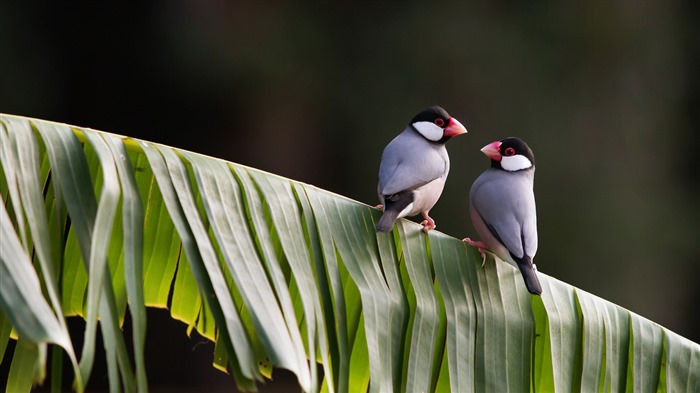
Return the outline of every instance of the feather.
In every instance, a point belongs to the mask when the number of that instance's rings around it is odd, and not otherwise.
[[[400,214],[414,201],[413,191],[405,191],[389,196],[384,196],[384,211],[376,227],[376,232],[389,232],[393,227]]]
[[[537,274],[532,262],[532,258],[528,257],[525,257],[519,260],[516,260],[518,267],[523,278],[526,286],[528,290],[531,294],[537,295],[541,295],[542,291],[541,285],[537,277]]]
[[[431,143],[421,136],[410,126],[390,142],[386,147],[382,155],[379,171],[379,193],[383,195],[392,195],[402,191],[416,189],[436,179],[447,175],[449,168],[449,159],[444,144]]]

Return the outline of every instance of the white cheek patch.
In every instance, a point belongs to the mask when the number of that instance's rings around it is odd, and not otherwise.
[[[443,129],[434,124],[435,123],[424,121],[413,123],[413,127],[422,135],[427,139],[436,142],[443,138]]]
[[[512,156],[503,156],[501,160],[501,166],[504,170],[509,171],[517,171],[526,169],[532,167],[531,161],[526,157],[522,155],[516,155]]]

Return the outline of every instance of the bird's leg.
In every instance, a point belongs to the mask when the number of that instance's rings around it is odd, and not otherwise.
[[[380,210],[381,211],[385,210],[384,209],[384,206],[381,204],[379,204],[375,206],[375,208]]]
[[[484,242],[480,241],[475,241],[471,240],[468,236],[462,240],[470,245],[478,248],[478,250],[482,257],[482,267],[485,265],[486,257],[485,251],[488,247]]]
[[[422,215],[423,216],[425,220],[421,222],[421,225],[423,225],[423,230],[426,234],[430,230],[435,229],[436,227],[435,221],[429,216],[427,212],[423,212]]]

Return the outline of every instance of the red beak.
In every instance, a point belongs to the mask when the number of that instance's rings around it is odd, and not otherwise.
[[[444,129],[443,135],[446,137],[453,137],[462,134],[467,133],[466,128],[457,120],[453,117],[451,117],[448,124],[448,127]]]
[[[481,150],[482,154],[483,153],[492,160],[494,160],[500,162],[502,157],[500,153],[500,149],[501,143],[500,141],[496,141],[484,146]]]

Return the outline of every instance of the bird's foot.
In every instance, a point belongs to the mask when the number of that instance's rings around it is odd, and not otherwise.
[[[375,206],[375,208],[380,210],[381,211],[385,210],[384,209],[384,206],[381,204],[379,204]]]
[[[421,222],[422,227],[423,225],[423,230],[425,233],[436,228],[436,223],[426,212],[422,213],[422,214],[425,220]]]
[[[468,236],[462,240],[472,246],[477,247],[480,254],[482,258],[482,267],[485,265],[486,257],[485,251],[488,247],[484,242],[480,241],[475,241],[471,240]]]

